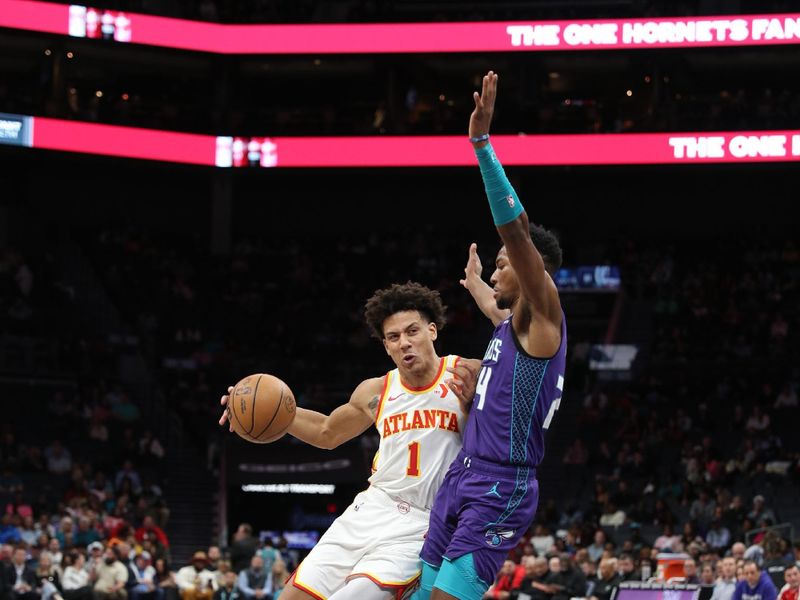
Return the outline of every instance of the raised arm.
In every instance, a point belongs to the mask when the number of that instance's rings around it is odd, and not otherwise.
[[[495,103],[498,76],[491,71],[483,78],[482,93],[474,92],[475,108],[470,117],[469,135],[477,156],[487,195],[496,227],[505,247],[506,254],[519,282],[521,295],[531,316],[528,326],[534,321],[555,326],[560,332],[561,310],[555,285],[546,271],[543,259],[531,240],[528,216],[507,177],[489,141],[489,131]]]
[[[479,257],[477,253],[477,245],[473,242],[470,246],[468,260],[465,269],[465,278],[460,280],[460,284],[467,289],[475,301],[478,307],[485,316],[496,326],[510,315],[510,311],[498,308],[494,296],[492,288],[482,279],[482,265]]]
[[[383,385],[383,378],[372,378],[361,382],[353,392],[348,403],[338,407],[329,415],[298,407],[296,417],[287,432],[308,444],[325,449],[332,449],[358,436],[374,424],[377,407]],[[218,422],[223,426],[227,418],[227,409]],[[227,395],[221,397],[221,405],[226,407],[228,399]]]

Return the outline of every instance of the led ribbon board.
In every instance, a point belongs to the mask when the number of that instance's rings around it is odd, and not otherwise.
[[[241,137],[216,136],[127,127],[21,115],[0,114],[0,144],[22,145],[42,149],[231,168],[338,167],[438,167],[475,166],[476,162],[471,146],[464,136]],[[497,135],[492,137],[492,144],[505,165],[608,165],[771,162],[800,161],[800,130],[761,131],[681,133],[521,135]]]
[[[0,0],[0,27],[148,45],[220,54],[320,54],[409,53],[446,53],[584,50],[734,46],[758,46],[800,43],[800,13],[685,17],[642,19],[500,22],[270,25],[219,24],[100,9],[89,6],[58,4],[28,0]]]

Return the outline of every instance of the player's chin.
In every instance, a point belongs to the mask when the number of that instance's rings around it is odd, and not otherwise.
[[[404,368],[408,370],[412,370],[419,362],[418,356],[412,355],[407,355],[402,357],[401,356],[400,365]]]
[[[511,301],[503,296],[497,295],[495,299],[496,305],[498,309],[503,310],[510,309],[512,305]]]

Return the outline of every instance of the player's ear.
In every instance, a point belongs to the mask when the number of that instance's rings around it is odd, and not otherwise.
[[[432,322],[428,324],[428,330],[432,341],[436,340],[438,336],[438,331],[437,327],[435,323]]]
[[[382,340],[384,347],[387,354],[388,355],[390,355],[390,351],[389,350],[387,341],[385,337]]]

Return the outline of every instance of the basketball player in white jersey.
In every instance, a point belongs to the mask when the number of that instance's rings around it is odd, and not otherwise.
[[[288,432],[302,441],[320,448],[331,449],[358,436],[374,424],[380,435],[380,444],[372,466],[369,489],[359,493],[344,513],[335,521],[291,577],[281,594],[281,600],[387,600],[400,597],[415,584],[421,569],[419,555],[428,526],[429,512],[447,469],[461,448],[462,433],[480,362],[463,360],[456,356],[438,357],[433,344],[445,322],[444,309],[438,292],[411,282],[377,291],[366,303],[365,318],[374,336],[379,339],[397,367],[385,375],[364,380],[355,389],[349,401],[328,415],[300,408]],[[224,424],[227,417],[224,413],[219,424]],[[226,405],[227,395],[220,402]]]

